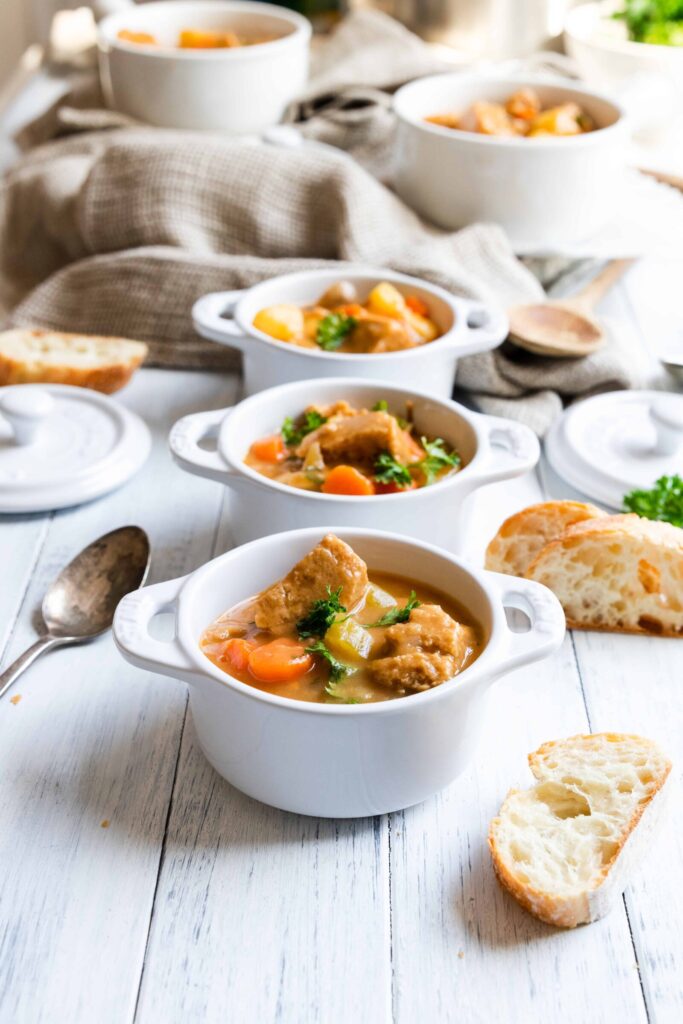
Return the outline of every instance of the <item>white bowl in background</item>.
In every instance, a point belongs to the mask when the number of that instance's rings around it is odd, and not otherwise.
[[[256,133],[279,122],[288,104],[300,93],[307,81],[311,27],[307,20],[295,12],[266,3],[231,0],[168,0],[127,7],[104,18],[97,27],[100,71],[105,100],[110,107],[137,120],[160,127],[220,131],[235,134]],[[239,31],[279,36],[273,41],[246,47],[219,49],[178,49],[175,45],[182,28]],[[143,46],[117,38],[122,29],[153,34],[163,45],[158,47]]]
[[[327,530],[316,528],[278,534],[235,549],[183,578],[151,586],[124,597],[117,610],[112,632],[119,651],[136,667],[189,682],[193,720],[200,745],[210,763],[229,782],[250,796],[284,810],[325,817],[355,817],[386,813],[423,801],[451,782],[466,767],[474,751],[483,723],[487,692],[492,682],[518,667],[542,660],[560,646],[566,622],[559,602],[551,592],[537,583],[474,569],[430,545],[416,543],[390,533],[339,528],[333,531],[354,548],[372,570],[393,572],[435,588],[465,605],[484,630],[485,647],[478,659],[454,679],[430,690],[390,701],[358,706],[307,703],[273,695],[245,684],[218,669],[199,648],[200,635],[220,614],[279,579],[323,537]],[[148,626],[157,614],[171,612],[175,619],[175,638],[166,643],[151,636]],[[505,622],[507,607],[522,609],[531,619],[527,633],[513,633]]]
[[[275,277],[244,290],[208,294],[197,301],[193,309],[193,322],[198,333],[206,338],[237,349],[243,354],[244,386],[247,395],[284,383],[324,377],[384,378],[388,383],[426,390],[437,396],[448,398],[452,392],[459,357],[495,348],[509,332],[507,318],[501,309],[481,302],[454,296],[443,289],[422,280],[388,270],[352,265],[342,268],[304,271]],[[437,340],[410,349],[378,354],[357,354],[311,349],[276,340],[253,327],[254,316],[263,308],[280,303],[314,304],[331,284],[342,279],[352,281],[364,295],[379,281],[389,281],[405,294],[416,294],[428,304],[431,316],[443,333]]]
[[[394,175],[396,191],[410,207],[442,228],[454,230],[476,222],[496,222],[505,229],[517,253],[543,252],[588,238],[606,224],[619,208],[627,126],[624,110],[611,99],[569,82],[536,75],[503,77],[495,74],[454,72],[429,76],[403,86],[394,96],[394,108],[398,118]],[[593,132],[571,137],[503,137],[456,130],[425,122],[427,116],[447,112],[463,113],[477,100],[503,101],[524,85],[537,90],[545,107],[572,100],[581,105],[600,127]]]
[[[252,396],[231,409],[223,409],[186,416],[172,427],[169,444],[176,462],[186,471],[224,483],[230,492],[230,524],[235,543],[242,543],[283,530],[340,524],[348,528],[387,529],[466,554],[463,509],[464,500],[482,485],[524,474],[537,463],[541,449],[535,434],[524,425],[500,418],[475,413],[458,404],[413,389],[395,387],[380,380],[360,381],[346,378],[289,383]],[[327,404],[344,398],[357,407],[371,408],[380,398],[388,401],[390,412],[403,413],[406,400],[412,400],[417,434],[442,437],[462,455],[463,469],[431,486],[394,494],[367,496],[332,495],[298,489],[269,478],[243,463],[251,444],[259,437],[278,431],[286,416],[296,417],[311,403]],[[207,438],[216,439],[216,450],[207,450]]]
[[[612,13],[623,8],[622,0],[608,0],[604,2],[583,4],[569,11],[565,23],[564,39],[568,54],[576,61],[582,77],[593,86],[622,96],[624,88],[632,95],[626,106],[633,107],[638,132],[661,131],[670,127],[672,116],[680,116],[683,112],[683,47],[670,46],[636,42],[629,39],[625,24],[611,17]]]

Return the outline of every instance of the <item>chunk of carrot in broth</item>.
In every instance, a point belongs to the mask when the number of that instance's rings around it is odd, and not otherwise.
[[[249,657],[255,646],[243,638],[232,638],[227,641],[220,656],[220,660],[225,662],[234,670],[240,672],[246,671],[249,665]]]
[[[425,302],[418,296],[414,295],[407,295],[405,298],[405,303],[411,311],[423,317],[428,317],[429,313],[429,308]]]
[[[278,463],[284,460],[287,454],[283,439],[280,434],[275,434],[260,439],[254,442],[251,446],[250,451],[252,456],[261,461],[271,463]]]
[[[322,486],[322,491],[328,494],[362,496],[375,495],[375,489],[372,481],[354,467],[349,465],[340,465],[333,468],[326,478]]]
[[[295,680],[310,670],[313,665],[313,658],[311,654],[307,653],[305,645],[291,638],[281,637],[254,648],[249,655],[248,668],[252,675],[261,682],[272,683],[285,683]]]

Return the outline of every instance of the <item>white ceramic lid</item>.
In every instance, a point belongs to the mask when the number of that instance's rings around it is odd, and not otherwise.
[[[552,428],[546,439],[545,448],[548,459],[556,472],[586,496],[616,509],[623,508],[623,496],[633,489],[650,488],[659,477],[683,472],[683,395],[657,391],[615,391],[595,396],[570,407]]]
[[[72,506],[106,494],[125,483],[146,462],[151,446],[149,429],[139,417],[106,396],[90,390],[63,385],[26,384],[0,388],[0,513],[22,513],[54,510]]]

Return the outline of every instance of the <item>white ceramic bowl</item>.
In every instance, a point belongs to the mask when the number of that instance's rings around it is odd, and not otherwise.
[[[209,294],[198,300],[193,309],[193,319],[196,330],[205,338],[236,348],[243,353],[244,385],[247,396],[285,382],[326,377],[384,378],[389,383],[416,387],[446,398],[452,393],[457,363],[459,357],[495,348],[507,336],[508,322],[502,310],[479,302],[457,297],[427,282],[388,270],[350,265],[344,269],[305,271],[276,277],[244,290]],[[329,285],[341,279],[352,281],[364,296],[379,281],[390,281],[402,292],[416,294],[428,303],[432,317],[443,333],[437,340],[413,349],[381,354],[355,354],[309,349],[276,340],[253,327],[253,318],[263,308],[277,303],[314,304]]]
[[[261,590],[283,575],[326,534],[318,528],[278,534],[232,550],[184,578],[152,586],[127,596],[118,607],[113,628],[115,642],[126,660],[140,668],[188,681],[193,719],[201,747],[213,767],[234,786],[258,800],[289,811],[325,817],[353,817],[385,813],[420,802],[451,782],[468,764],[481,728],[486,694],[492,682],[509,671],[544,658],[561,644],[565,622],[560,604],[549,590],[531,581],[475,570],[432,546],[369,530],[334,529],[376,571],[392,571],[438,589],[464,604],[484,629],[486,646],[479,658],[458,677],[430,691],[395,700],[359,707],[307,703],[268,694],[236,680],[213,665],[198,648],[202,631],[224,611]],[[148,626],[157,614],[171,612],[175,618],[175,639],[166,643],[152,637]],[[506,624],[505,607],[521,608],[531,618],[527,633],[513,633]]]
[[[624,89],[631,93],[633,110],[640,131],[663,131],[671,128],[671,117],[683,114],[683,47],[658,45],[636,42],[629,39],[624,23],[611,18],[613,12],[624,7],[622,0],[607,0],[607,2],[583,4],[570,10],[566,19],[564,36],[567,52],[577,63],[581,75],[592,85],[621,95]],[[641,87],[645,94],[641,103],[638,94]],[[659,84],[659,93],[654,92]]]
[[[288,104],[302,91],[308,76],[308,50],[311,33],[310,23],[297,13],[267,3],[220,0],[175,0],[130,6],[103,19],[98,26],[98,46],[101,78],[107,105],[140,121],[160,127],[223,131],[233,134],[256,133],[279,122]],[[241,48],[201,50],[175,48],[180,31],[185,28],[213,30],[225,29],[279,36],[271,42]],[[145,47],[117,39],[121,29],[151,33],[165,46]]]
[[[398,119],[394,171],[396,192],[418,213],[445,229],[457,229],[478,221],[496,222],[504,227],[517,253],[541,252],[590,237],[614,216],[619,198],[627,124],[623,112],[615,102],[586,89],[539,76],[505,77],[482,73],[445,73],[420,79],[400,88],[393,101]],[[463,113],[477,99],[503,101],[523,85],[537,90],[545,107],[569,100],[581,104],[601,129],[574,137],[509,138],[455,130],[424,122],[427,116],[450,111]]]
[[[236,407],[187,416],[174,426],[169,441],[175,461],[186,471],[224,483],[230,491],[230,521],[234,539],[238,544],[287,529],[342,524],[348,528],[387,529],[462,552],[464,543],[463,504],[471,493],[485,484],[520,475],[535,466],[540,450],[537,438],[529,428],[515,422],[475,413],[452,401],[434,398],[422,392],[388,385],[379,380],[361,382],[351,379],[332,379],[315,382],[303,381],[279,386],[240,402]],[[465,468],[437,484],[402,493],[364,497],[331,495],[297,489],[267,478],[243,463],[252,441],[278,430],[286,416],[297,417],[310,402],[325,404],[344,398],[356,406],[369,408],[382,398],[388,401],[390,410],[402,413],[407,399],[414,402],[414,419],[419,435],[441,436],[460,452]],[[207,451],[207,439],[216,438],[216,449]]]

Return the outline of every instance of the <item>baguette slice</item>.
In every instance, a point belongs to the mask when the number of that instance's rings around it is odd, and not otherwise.
[[[683,638],[683,529],[661,522],[651,521],[632,514],[601,517],[583,522],[567,529],[561,538],[546,545],[527,569],[526,576],[549,587],[562,603],[569,628],[635,633]]]
[[[490,570],[523,577],[530,564],[546,544],[559,538],[567,528],[577,523],[606,515],[602,510],[593,505],[574,501],[550,501],[530,506],[506,519],[489,545],[486,552],[485,567]]]
[[[0,333],[0,385],[31,383],[55,383],[79,386],[110,394],[123,387],[147,355],[147,346],[141,342],[109,337],[97,337],[41,330],[16,329]]]
[[[511,790],[489,829],[489,844],[496,872],[502,884],[523,907],[542,920],[557,927],[572,927],[604,917],[624,890],[630,874],[649,847],[653,831],[662,818],[668,790],[660,794],[672,765],[654,741],[631,735],[603,733],[547,742],[528,758],[537,785],[526,791]]]

